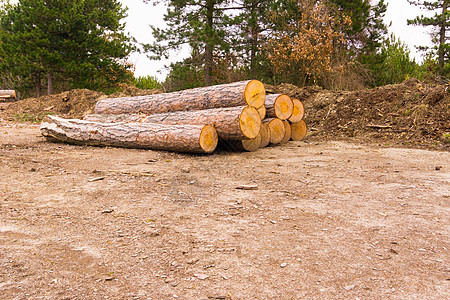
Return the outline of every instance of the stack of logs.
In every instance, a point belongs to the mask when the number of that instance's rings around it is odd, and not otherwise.
[[[95,107],[95,114],[87,115],[83,120],[62,118],[50,115],[45,117],[41,124],[41,132],[48,140],[95,146],[113,146],[197,153],[212,153],[219,143],[232,150],[255,151],[270,144],[274,145],[285,143],[290,140],[302,140],[306,135],[306,125],[303,120],[304,110],[302,103],[283,94],[271,94],[266,96],[264,85],[260,81],[251,80],[220,85],[192,89],[176,92],[132,97],[110,98],[99,100]]]
[[[16,99],[16,94],[15,90],[0,90],[0,102],[8,102],[15,101]]]

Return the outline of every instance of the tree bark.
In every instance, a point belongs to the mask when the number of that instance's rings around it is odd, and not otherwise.
[[[53,93],[53,76],[49,70],[47,73],[47,93],[48,95],[52,95]]]
[[[293,103],[293,109],[291,117],[288,118],[289,122],[294,123],[300,122],[303,119],[304,115],[304,108],[303,104],[300,100],[296,99],[292,99]]]
[[[290,97],[284,94],[268,94],[265,99],[266,113],[267,118],[278,118],[282,120],[286,120],[292,115],[293,109],[293,103]]]
[[[285,125],[284,125],[282,120],[277,118],[269,118],[271,119],[266,119],[262,122],[267,124],[269,128],[270,134],[270,143],[273,144],[279,144],[283,139],[285,135]]]
[[[192,89],[176,92],[141,96],[117,98],[108,98],[98,101],[95,107],[95,113],[100,114],[112,114],[135,113],[153,114],[187,110],[198,110],[223,107],[230,107],[250,105],[258,109],[264,104],[265,94],[264,86],[260,81],[254,80],[219,85]]]
[[[291,125],[291,140],[295,141],[299,141],[304,139],[306,136],[307,132],[307,128],[306,124],[304,120],[299,121],[301,122],[293,123]]]
[[[200,153],[209,153],[213,152],[217,145],[218,139],[217,133],[213,126],[209,125],[169,125],[149,123],[111,123],[107,124],[74,119],[66,119],[54,116],[46,116],[41,124],[41,134],[51,141],[57,141],[83,145],[102,146],[113,146],[131,148],[141,148],[157,150],[164,150],[181,152]]]
[[[160,114],[148,115],[149,116],[132,114],[123,115],[89,115],[85,117],[86,120],[105,123],[116,122],[133,122],[154,123],[180,125],[201,125],[208,124],[212,125],[216,128],[219,138],[226,140],[233,140],[254,139],[258,134],[262,124],[258,111],[254,108],[249,106],[219,108],[194,111],[180,111]]]

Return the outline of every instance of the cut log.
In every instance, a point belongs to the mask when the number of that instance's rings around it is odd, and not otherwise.
[[[128,114],[130,122],[157,123],[179,125],[200,125],[209,124],[215,126],[220,139],[228,140],[239,140],[255,138],[258,134],[262,123],[258,112],[254,107],[246,106],[233,107],[191,111],[180,111],[160,114],[148,115],[147,116],[134,114]],[[115,118],[121,121],[127,122],[126,113],[119,115],[89,115],[84,118],[87,120],[105,123],[112,122],[116,122]]]
[[[303,104],[300,100],[296,99],[292,99],[293,103],[293,111],[291,116],[290,116],[288,120],[292,123],[296,123],[301,121],[303,119],[304,115],[304,108]]]
[[[284,94],[270,94],[266,96],[265,106],[267,111],[265,115],[269,118],[278,118],[282,120],[287,120],[292,114],[294,105],[290,97]]]
[[[240,152],[244,151],[253,152],[259,149],[261,144],[261,135],[257,135],[254,139],[237,141],[236,140],[232,140],[222,141],[220,142],[222,143],[224,148],[225,148],[232,151]]]
[[[81,145],[104,146],[112,146],[132,148],[141,148],[157,150],[164,150],[181,152],[200,153],[212,153],[218,144],[218,137],[215,128],[211,125],[171,125],[148,123],[100,123],[83,120],[71,119],[66,119],[55,116],[46,116],[42,122],[40,127],[42,135],[51,141],[58,141]]]
[[[95,107],[95,114],[114,114],[133,113],[156,114],[177,111],[198,110],[223,107],[248,106],[259,108],[264,105],[265,95],[265,90],[264,86],[260,81],[254,80],[198,88],[175,92],[132,97],[114,98],[110,98],[99,100]]]
[[[307,128],[306,124],[304,120],[299,121],[301,122],[293,123],[291,125],[291,139],[294,141],[298,141],[303,140],[306,136],[307,132]]]
[[[270,142],[270,132],[269,127],[266,123],[262,123],[261,126],[260,134],[261,136],[261,141],[260,148],[263,148],[268,146]]]
[[[0,101],[2,101],[9,100],[7,101],[15,100],[16,98],[16,94],[15,90],[0,90]]]
[[[268,119],[265,119],[263,122],[267,124],[269,128],[270,134],[270,143],[273,144],[279,144],[283,139],[285,135],[285,127],[282,120],[278,118],[272,118]]]
[[[262,106],[259,108],[257,110],[260,116],[261,120],[264,120],[266,116],[266,108],[264,104],[263,106]]]
[[[291,126],[289,122],[285,120],[283,120],[283,122],[285,129],[285,134],[281,142],[279,143],[282,144],[287,143],[291,138]]]

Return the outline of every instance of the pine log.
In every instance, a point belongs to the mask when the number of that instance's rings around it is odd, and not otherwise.
[[[285,134],[281,142],[279,143],[282,144],[287,143],[291,138],[291,127],[290,123],[286,120],[283,120],[283,122],[285,129]]]
[[[0,100],[8,99],[9,100],[14,99],[16,98],[16,94],[15,90],[0,90]]]
[[[263,106],[262,106],[259,108],[257,110],[260,116],[261,120],[264,120],[266,116],[266,108],[264,104]]]
[[[133,113],[156,114],[177,111],[198,110],[223,107],[247,106],[252,106],[257,109],[264,105],[265,95],[265,90],[264,86],[260,81],[254,80],[225,84],[198,88],[175,92],[132,97],[114,98],[110,98],[99,100],[95,107],[95,114],[114,114]]]
[[[239,140],[241,141],[231,140],[221,141],[221,142],[225,148],[233,151],[240,152],[245,151],[252,152],[256,151],[260,148],[261,140],[261,135],[257,135],[254,139],[246,140]]]
[[[270,141],[270,133],[269,126],[265,123],[263,122],[261,125],[260,136],[261,134],[261,143],[259,147],[262,148],[266,147],[269,145]]]
[[[46,137],[49,141],[57,141],[83,145],[102,146],[112,146],[132,148],[141,148],[157,150],[164,150],[181,152],[200,153],[212,153],[218,144],[218,137],[215,128],[211,125],[171,125],[148,123],[101,123],[75,119],[66,119],[55,116],[46,116],[42,122],[40,127],[42,135]]]
[[[307,132],[307,128],[306,124],[304,120],[299,121],[301,122],[293,123],[291,125],[291,139],[294,141],[298,141],[303,140],[306,136]]]
[[[156,123],[178,125],[200,125],[209,124],[215,126],[220,139],[228,140],[239,140],[255,138],[258,134],[262,123],[259,115],[257,111],[254,107],[247,106],[220,108],[192,111],[181,111],[150,115],[128,114],[130,122]],[[111,122],[115,122],[115,116],[119,120],[126,121],[126,113],[119,115],[89,115],[84,118],[87,120],[106,123]]]
[[[270,119],[265,119],[263,122],[267,124],[269,128],[270,134],[270,143],[273,144],[279,144],[283,139],[285,135],[285,127],[281,119],[277,118],[268,118]]]
[[[286,120],[292,115],[293,109],[293,103],[290,97],[284,94],[270,94],[266,96],[265,104],[266,108],[266,116],[269,118],[278,118],[282,120]]]
[[[293,111],[291,116],[288,120],[290,121],[288,122],[295,123],[299,122],[303,119],[304,115],[304,108],[303,104],[300,100],[296,99],[292,99],[293,103]]]

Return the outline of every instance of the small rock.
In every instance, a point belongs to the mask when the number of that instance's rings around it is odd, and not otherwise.
[[[442,166],[438,165],[440,166],[436,166],[435,169],[436,170],[438,171],[441,170]]]
[[[197,274],[194,274],[195,277],[201,280],[205,280],[205,279],[209,278],[209,275],[196,273]]]
[[[283,263],[279,266],[282,268],[285,268],[287,265],[287,263]]]
[[[353,285],[347,285],[349,286],[345,286],[344,289],[348,291],[352,290],[357,286]]]
[[[181,172],[184,173],[189,173],[192,171],[188,168],[181,168]]]

